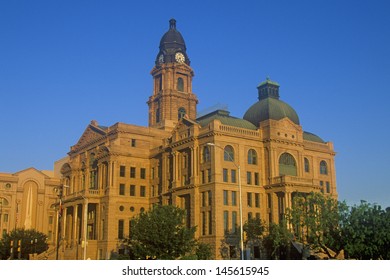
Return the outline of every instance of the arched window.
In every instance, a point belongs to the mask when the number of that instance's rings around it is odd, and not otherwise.
[[[1,207],[6,206],[10,205],[9,204],[8,200],[2,197],[0,197],[0,205]]]
[[[207,146],[206,145],[203,149],[203,162],[209,162],[211,158],[210,155],[210,148]]]
[[[229,145],[224,148],[224,161],[234,161],[234,150],[232,146]]]
[[[307,158],[304,158],[304,166],[305,172],[308,172],[306,173],[310,172],[310,168],[309,161]]]
[[[280,156],[279,161],[279,174],[282,175],[286,175],[297,176],[297,171],[296,162],[294,158],[291,154],[287,153],[284,153]]]
[[[184,82],[182,78],[180,76],[177,80],[177,90],[180,91],[184,91]]]
[[[248,164],[257,165],[257,153],[254,149],[250,149],[248,152]]]
[[[324,160],[320,162],[320,174],[325,175],[329,174],[328,173],[328,170],[326,160],[325,162]]]
[[[178,120],[182,119],[186,114],[186,110],[182,107],[180,109],[179,107],[178,114]]]

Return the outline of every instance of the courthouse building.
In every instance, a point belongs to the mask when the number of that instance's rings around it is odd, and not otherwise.
[[[149,116],[149,125],[145,127],[120,122],[106,127],[94,120],[88,125],[78,141],[70,149],[68,157],[56,164],[61,174],[62,183],[66,186],[63,190],[61,227],[60,258],[71,259],[108,259],[113,253],[122,251],[122,240],[128,236],[131,229],[131,219],[142,211],[148,211],[154,204],[175,205],[186,210],[186,225],[197,226],[196,238],[203,242],[211,244],[215,259],[239,257],[240,203],[242,207],[243,223],[252,217],[259,217],[267,224],[280,222],[287,208],[291,206],[292,198],[298,193],[322,192],[337,198],[333,144],[303,130],[298,115],[294,109],[280,99],[279,84],[268,79],[260,83],[253,93],[253,105],[240,117],[231,116],[227,110],[220,109],[202,116],[197,116],[198,97],[192,90],[192,82],[194,75],[184,39],[176,27],[176,22],[173,18],[169,23],[169,30],[162,36],[151,74],[153,78],[153,92],[147,101]]]

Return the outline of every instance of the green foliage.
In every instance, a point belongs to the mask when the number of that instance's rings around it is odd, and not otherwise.
[[[198,242],[196,248],[195,252],[197,261],[198,260],[208,260],[212,259],[213,256],[212,249],[211,245],[206,243]]]
[[[285,221],[277,225],[273,223],[269,226],[269,233],[265,236],[264,241],[264,246],[272,259],[284,259],[288,258],[288,251],[292,237],[292,235],[287,228]]]
[[[252,241],[261,239],[265,229],[265,226],[263,222],[258,218],[251,218],[246,221],[243,227],[243,231],[246,233],[247,241]]]
[[[343,250],[345,243],[342,233],[342,224],[344,223],[347,216],[348,208],[344,202],[340,202],[328,196],[326,196],[320,193],[311,193],[307,195],[296,195],[293,200],[292,208],[287,210],[287,217],[292,226],[292,230],[296,240],[302,243],[304,247],[306,246],[315,249],[320,249],[326,253],[329,258],[335,258]]]
[[[20,241],[20,259],[29,259],[29,254],[33,254],[35,253],[40,254],[48,249],[47,236],[43,233],[39,232],[34,229],[25,230],[23,229],[16,229],[11,232],[4,235],[0,243],[0,259],[8,259],[10,258],[15,259],[19,258],[18,245]],[[13,243],[13,256],[11,256],[11,243]]]
[[[196,243],[194,239],[195,227],[187,228],[184,223],[185,213],[182,209],[172,206],[156,206],[151,211],[142,213],[132,221],[131,233],[129,238],[126,242],[132,259],[178,259],[183,257],[192,253],[195,248]]]
[[[346,242],[345,250],[349,258],[369,260],[367,259],[390,259],[390,209],[383,210],[380,206],[362,201],[360,205],[351,207],[351,209],[347,221],[344,226],[343,232]]]

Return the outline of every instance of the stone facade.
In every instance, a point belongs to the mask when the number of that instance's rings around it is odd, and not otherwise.
[[[49,245],[53,245],[55,241],[57,209],[55,205],[57,201],[57,196],[55,190],[60,184],[60,179],[54,177],[53,171],[39,171],[34,168],[29,168],[12,174],[8,173],[0,173],[0,231],[2,234],[7,233],[17,228],[32,229],[45,233],[48,237],[48,241]]]

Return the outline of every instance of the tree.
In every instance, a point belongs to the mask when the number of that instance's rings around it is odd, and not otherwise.
[[[195,227],[187,228],[184,223],[185,215],[185,211],[176,207],[168,205],[169,206],[156,206],[151,211],[142,213],[133,219],[129,239],[125,241],[129,250],[130,258],[135,259],[178,259],[190,254],[195,250],[196,241],[194,239]]]
[[[199,242],[197,242],[195,253],[196,255],[196,259],[199,260],[208,260],[212,259],[213,254],[212,253],[212,249],[210,244]]]
[[[261,239],[265,229],[264,223],[262,222],[260,218],[249,218],[245,223],[243,227],[243,231],[246,233],[247,241],[253,241]]]
[[[15,229],[9,233],[5,234],[0,245],[0,255],[1,259],[29,259],[29,255],[35,253],[40,254],[48,249],[47,236],[43,233],[39,232],[34,229],[27,229],[29,230],[21,229]],[[12,249],[12,256],[11,253],[11,247]]]
[[[308,249],[319,249],[325,253],[330,258],[335,258],[341,253],[345,246],[345,239],[343,238],[342,231],[348,215],[348,208],[345,202],[340,202],[328,196],[318,193],[311,193],[307,195],[296,195],[293,200],[292,208],[287,210],[287,216],[288,220],[292,226],[292,231],[296,240],[303,244],[302,254]]]
[[[290,243],[292,239],[292,235],[287,228],[285,220],[282,223],[278,224],[273,223],[269,225],[268,235],[266,235],[263,242],[266,249],[271,259],[289,259],[289,253]]]
[[[346,240],[346,247],[345,245],[346,252],[349,258],[369,260],[367,259],[390,259],[390,208],[384,210],[378,205],[368,203],[362,200],[360,205],[351,207],[351,209],[346,223],[344,227],[343,234]]]

